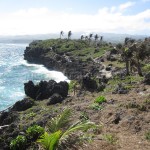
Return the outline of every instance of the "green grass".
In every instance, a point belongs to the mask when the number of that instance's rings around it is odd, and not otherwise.
[[[50,40],[45,40],[37,42],[37,44],[31,43],[30,46],[32,48],[38,48],[42,50],[47,49],[49,49],[51,47],[55,47],[56,52],[59,53],[69,53],[71,56],[78,57],[79,60],[85,61],[89,58],[94,58],[102,56],[105,52],[112,49],[110,46],[102,45],[104,46],[99,47],[95,47],[95,44],[90,44],[89,46],[89,42],[81,40],[76,40],[58,39],[48,39]],[[50,51],[46,54],[49,56],[52,56],[54,52]]]
[[[105,134],[103,137],[103,139],[107,141],[108,143],[112,144],[116,144],[118,139],[117,138],[115,135],[111,134]]]
[[[106,98],[104,96],[100,96],[96,98],[94,102],[100,104],[104,103],[105,101],[106,103]]]
[[[150,130],[145,133],[145,138],[150,141]]]

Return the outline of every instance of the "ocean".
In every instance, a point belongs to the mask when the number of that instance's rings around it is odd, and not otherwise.
[[[48,80],[52,79],[56,81],[57,82],[67,80],[67,77],[65,76],[60,72],[55,71],[51,71],[45,68],[43,65],[31,64],[24,60],[23,56],[25,48],[29,45],[27,44],[12,44],[0,43],[0,111],[5,109],[12,105],[17,101],[22,99],[25,97],[24,88],[24,83],[30,80],[31,80],[35,83],[37,83],[41,80]]]

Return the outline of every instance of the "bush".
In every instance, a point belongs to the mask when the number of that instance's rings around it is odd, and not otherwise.
[[[146,64],[143,68],[143,71],[148,72],[150,72],[150,64]]]
[[[150,140],[150,130],[145,134],[145,138],[148,140]]]
[[[77,85],[77,81],[73,80],[71,80],[69,84],[69,91],[72,92],[73,92],[76,85]]]
[[[102,106],[97,103],[93,103],[90,107],[94,110],[102,110],[104,108]]]
[[[106,102],[106,98],[104,96],[100,96],[96,98],[94,102],[99,104],[103,104],[101,103]]]
[[[26,148],[27,140],[25,136],[19,135],[17,137],[10,142],[10,149],[13,150],[24,150]]]
[[[38,138],[43,134],[44,134],[44,128],[37,125],[35,125],[30,127],[26,130],[27,136],[29,139],[36,140]]]

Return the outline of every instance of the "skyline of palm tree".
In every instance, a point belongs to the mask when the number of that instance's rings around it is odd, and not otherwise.
[[[70,30],[68,33],[68,39],[71,39],[72,32]]]
[[[61,38],[64,34],[64,32],[62,30],[60,33],[60,40]]]

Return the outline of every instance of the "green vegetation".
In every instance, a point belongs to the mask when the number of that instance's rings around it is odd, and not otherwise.
[[[145,133],[145,138],[150,141],[150,129],[149,131]]]
[[[94,110],[102,110],[103,108],[103,106],[102,106],[97,103],[93,103],[90,107]]]
[[[146,104],[150,104],[150,99],[147,99],[143,102]]]
[[[92,122],[88,121],[84,122],[80,122],[80,121],[70,126],[68,126],[71,114],[71,110],[67,109],[60,115],[59,115],[52,119],[52,120],[49,125],[49,128],[50,134],[46,132],[36,141],[41,144],[45,150],[55,150],[59,147],[63,146],[67,146],[65,144],[73,133],[79,131],[84,131],[84,132],[91,128],[96,128],[97,126]],[[73,140],[73,135],[72,138]]]
[[[100,104],[104,103],[105,101],[106,103],[106,98],[104,96],[100,96],[96,98],[94,102]]]
[[[62,114],[57,116],[57,117],[51,119],[51,120],[48,125],[49,126],[49,130],[52,134],[53,133],[59,130],[65,126],[70,122],[71,110],[69,109],[65,109],[63,113]]]
[[[26,148],[27,140],[25,136],[20,135],[19,134],[16,138],[11,141],[10,145],[10,149],[13,150],[24,150]]]
[[[117,142],[117,137],[115,135],[111,134],[106,134],[103,136],[103,140],[104,139],[108,142],[112,144],[116,144]]]
[[[73,92],[76,85],[78,84],[76,80],[71,80],[69,84],[69,91],[72,92]]]
[[[150,72],[150,64],[146,64],[143,68],[143,71],[146,72]]]
[[[82,122],[89,120],[89,118],[88,114],[84,111],[85,112],[81,112],[80,119]]]
[[[114,90],[118,85],[119,84],[123,84],[126,86],[123,86],[127,89],[131,89],[136,88],[135,84],[132,83],[138,83],[142,81],[143,81],[143,77],[139,76],[125,76],[123,79],[118,76],[115,76],[114,78],[108,81],[108,85],[110,85],[105,88],[107,89],[104,89],[104,91],[105,93],[114,91]]]
[[[44,128],[37,125],[32,125],[34,126],[31,126],[26,130],[27,136],[29,139],[35,140],[44,133]]]
[[[45,50],[51,48],[49,47],[53,47],[54,51],[55,51],[59,54],[63,54],[64,53],[75,58],[77,58],[82,61],[85,61],[90,58],[94,58],[102,56],[105,52],[112,49],[113,48],[109,45],[104,44],[100,46],[95,46],[95,44],[94,43],[89,45],[89,41],[85,40],[77,40],[59,39],[50,39],[48,40],[40,41],[36,43],[36,41],[34,44],[34,42],[30,44],[31,48],[36,48]],[[54,53],[51,49],[47,54],[47,56],[53,56],[54,54]]]

